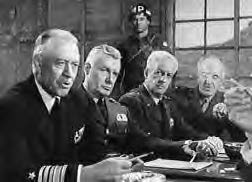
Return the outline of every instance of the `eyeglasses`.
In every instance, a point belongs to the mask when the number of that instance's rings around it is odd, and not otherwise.
[[[207,79],[205,78],[212,78],[214,80],[220,80],[221,78],[221,76],[217,74],[208,73],[204,72],[199,72],[199,77]]]

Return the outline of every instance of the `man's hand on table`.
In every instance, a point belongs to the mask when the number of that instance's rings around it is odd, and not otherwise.
[[[183,146],[184,152],[192,156],[196,154],[194,153],[196,152],[199,158],[203,158],[211,156],[216,156],[223,147],[223,143],[221,139],[217,137],[208,137],[207,139],[198,141],[192,141],[187,144],[186,144]]]
[[[115,157],[113,158],[108,158],[98,163],[88,166],[86,166],[82,168],[80,181],[87,182],[108,182],[112,181],[115,182],[119,181],[118,182],[122,180],[122,175],[125,174],[142,169],[143,163],[144,162],[139,159],[132,161],[129,160],[129,157]]]

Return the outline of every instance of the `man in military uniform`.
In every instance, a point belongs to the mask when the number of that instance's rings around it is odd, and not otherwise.
[[[132,89],[138,87],[138,85],[142,84],[144,80],[144,70],[146,66],[146,61],[152,50],[159,49],[163,47],[167,48],[166,42],[163,43],[160,39],[160,37],[158,34],[150,32],[149,28],[151,21],[151,11],[143,4],[141,3],[135,6],[130,9],[129,20],[133,28],[133,34],[128,37],[125,41],[120,44],[118,48],[121,53],[122,57],[122,66],[121,71],[114,90],[112,94],[115,98],[117,98]]]
[[[197,66],[198,74],[198,86],[194,88],[186,88],[180,87],[175,90],[175,97],[184,118],[186,122],[193,126],[193,127],[199,136],[215,136],[219,137],[223,140],[228,141],[243,141],[245,138],[243,132],[229,121],[228,116],[226,105],[223,102],[223,92],[218,91],[221,87],[225,72],[223,63],[221,62],[219,58],[213,55],[202,56],[198,62]]]
[[[79,157],[83,163],[88,164],[96,162],[104,158],[107,154],[116,153],[126,153],[125,147],[127,146],[127,140],[128,134],[132,129],[134,125],[130,119],[127,109],[114,100],[108,97],[112,90],[120,70],[121,64],[120,60],[121,56],[118,50],[111,46],[104,44],[93,48],[88,55],[84,67],[85,79],[81,87],[72,94],[70,101],[76,108],[76,115],[80,115],[84,123],[85,123],[83,135],[79,141],[77,142]]]
[[[184,140],[188,137],[193,134],[189,126],[185,126],[177,113],[176,108],[171,99],[164,95],[170,84],[178,68],[178,63],[176,58],[166,51],[153,51],[150,55],[147,61],[147,66],[145,70],[145,80],[143,84],[127,93],[120,98],[119,102],[128,107],[133,119],[137,121],[137,124],[145,137],[140,139],[136,138],[136,148],[138,152],[147,151],[153,151],[160,157],[179,158],[179,159],[183,158],[184,154],[192,154],[194,149],[196,150],[202,147],[207,154],[215,154],[216,152],[215,148],[203,141],[199,142],[194,142],[189,140],[185,141],[177,141],[180,140]]]
[[[33,52],[32,67],[33,74],[26,80],[16,85],[3,96],[0,100],[0,118],[1,122],[0,133],[0,147],[1,151],[0,162],[0,177],[1,181],[21,182],[26,181],[36,181],[40,182],[45,181],[49,182],[62,181],[73,181],[71,182],[86,181],[115,180],[119,179],[120,175],[130,171],[131,162],[124,159],[108,159],[89,166],[84,166],[78,162],[75,154],[76,148],[75,140],[80,134],[75,138],[77,118],[70,114],[71,113],[63,98],[67,95],[72,86],[77,74],[80,58],[78,47],[78,41],[70,32],[57,29],[53,29],[44,32],[37,38]]]

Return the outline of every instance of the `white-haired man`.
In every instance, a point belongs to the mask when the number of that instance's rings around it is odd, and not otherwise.
[[[194,149],[204,148],[203,151],[209,154],[215,154],[215,148],[212,148],[203,142],[183,141],[177,141],[182,139],[185,140],[184,136],[188,136],[185,134],[191,131],[186,127],[180,119],[172,100],[164,94],[167,90],[178,68],[178,62],[176,58],[166,51],[153,51],[148,58],[145,73],[145,80],[143,84],[127,93],[120,98],[119,102],[128,107],[132,117],[136,122],[142,133],[142,137],[134,138],[135,142],[133,148],[138,152],[154,151],[157,156],[172,158],[182,158],[187,156],[183,154],[192,154]]]
[[[207,55],[200,58],[197,64],[198,85],[194,88],[190,88],[178,87],[175,93],[177,102],[185,121],[189,123],[194,129],[197,133],[197,138],[204,138],[210,136],[215,136],[220,138],[225,141],[242,141],[246,139],[243,132],[229,121],[226,106],[223,102],[224,101],[223,92],[219,91],[221,87],[225,74],[225,69],[224,65],[218,57],[214,55]]]
[[[134,125],[129,117],[128,110],[113,99],[108,97],[113,89],[115,82],[120,71],[121,63],[120,61],[121,57],[120,52],[115,48],[105,44],[94,47],[88,54],[84,67],[85,79],[82,85],[72,95],[70,99],[71,104],[78,109],[76,115],[79,115],[84,123],[84,127],[80,125],[83,129],[82,133],[77,142],[78,148],[79,148],[78,153],[79,158],[83,163],[88,164],[96,162],[112,154],[125,153],[127,152],[128,140],[129,132],[133,132]]]
[[[33,75],[23,82],[17,84],[0,99],[0,118],[1,122],[0,141],[1,154],[0,161],[1,181],[10,181],[14,182],[29,181],[47,181],[51,182],[58,181],[85,181],[92,182],[106,180],[117,180],[122,173],[130,172],[131,162],[123,159],[108,159],[93,165],[82,167],[84,166],[73,163],[76,162],[75,153],[76,148],[75,126],[74,124],[75,120],[74,115],[69,114],[68,106],[64,104],[63,97],[67,96],[72,86],[77,74],[80,60],[80,56],[78,48],[78,41],[70,32],[58,29],[51,29],[40,34],[35,43],[35,47],[33,52],[32,67]]]

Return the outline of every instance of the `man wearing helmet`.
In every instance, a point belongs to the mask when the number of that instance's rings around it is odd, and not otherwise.
[[[152,14],[144,4],[140,3],[135,6],[131,7],[129,14],[128,20],[132,26],[133,33],[124,41],[119,45],[118,49],[120,50],[122,57],[122,67],[120,75],[118,78],[116,86],[112,95],[117,98],[132,89],[138,87],[144,80],[144,71],[146,64],[147,58],[153,50],[161,49],[162,47],[165,48],[166,43],[161,41],[159,35],[154,33],[150,33],[149,27],[151,22],[151,18]]]

